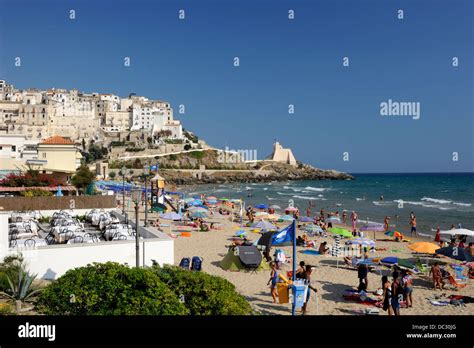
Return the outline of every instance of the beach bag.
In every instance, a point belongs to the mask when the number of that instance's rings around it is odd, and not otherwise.
[[[185,257],[180,261],[179,266],[180,267],[184,269],[189,269],[190,267],[190,259],[189,257]]]
[[[192,261],[191,270],[196,271],[201,271],[202,269],[202,258],[198,256],[194,256],[192,259]]]

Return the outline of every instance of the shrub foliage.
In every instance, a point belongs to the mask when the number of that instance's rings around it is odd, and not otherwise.
[[[162,282],[166,283],[182,301],[191,315],[248,315],[252,313],[251,306],[243,296],[236,292],[234,285],[225,279],[202,272],[191,271],[172,266],[165,266],[162,268],[154,265],[153,269]]]
[[[50,315],[62,315],[66,314],[77,315],[181,315],[189,313],[174,292],[161,282],[155,273],[149,269],[132,268],[116,263],[109,262],[102,264],[96,263],[71,270],[46,287],[39,297],[37,307],[40,312]]]

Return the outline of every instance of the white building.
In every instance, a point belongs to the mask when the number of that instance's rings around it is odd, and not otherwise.
[[[25,135],[17,134],[0,134],[0,160],[1,164],[0,169],[7,172],[23,170],[27,168],[27,162],[38,160],[38,153],[37,151],[38,141],[28,140]]]

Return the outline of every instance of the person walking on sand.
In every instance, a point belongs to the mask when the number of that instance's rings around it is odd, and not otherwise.
[[[432,276],[433,280],[433,285],[435,291],[439,286],[440,291],[441,290],[443,290],[444,284],[442,277],[441,269],[440,268],[437,262],[435,262],[431,268],[429,274],[430,275]]]
[[[277,284],[279,279],[279,273],[277,269],[277,266],[275,262],[271,262],[270,264],[271,268],[271,273],[269,281],[268,280],[267,285],[270,285],[271,295],[273,299],[273,303],[277,303],[276,299],[278,296],[277,288]]]
[[[383,276],[382,279],[383,300],[383,310],[388,312],[389,316],[393,315],[393,310],[391,304],[391,299],[392,295],[391,284],[387,276]]]
[[[416,225],[417,225],[416,216],[413,214],[410,219],[411,231],[411,235],[413,238],[413,232],[417,238],[418,237]]]
[[[312,290],[316,293],[317,293],[317,289],[311,285],[311,281],[312,267],[311,265],[307,265],[305,266],[305,270],[301,275],[301,279],[305,279],[308,286],[307,290],[306,299],[305,303],[303,304],[302,311],[302,315],[305,315],[307,312],[307,305],[309,301],[310,297],[310,290]]]

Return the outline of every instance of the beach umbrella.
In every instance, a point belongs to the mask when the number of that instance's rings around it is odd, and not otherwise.
[[[229,199],[230,198],[222,197],[224,198],[219,198],[219,200],[224,201],[228,201]]]
[[[338,218],[334,216],[331,217],[326,219],[325,222],[337,223],[341,223],[341,222],[340,218]]]
[[[236,231],[234,235],[235,236],[242,238],[246,238],[247,237],[247,233],[243,230],[241,229],[237,231]]]
[[[260,205],[256,205],[255,208],[260,209],[268,209],[268,206],[264,204],[258,204]]]
[[[459,235],[474,236],[474,231],[462,228],[457,228],[459,229],[454,229],[446,231],[441,231],[440,234]]]
[[[375,232],[383,232],[385,229],[384,225],[380,223],[376,223],[372,222],[374,223],[369,223],[365,225],[364,225],[359,229],[362,231],[373,231],[374,233],[374,241],[376,238]]]
[[[404,235],[400,232],[396,231],[388,231],[384,233],[385,235],[395,238],[399,238],[397,239],[402,240],[404,239]]]
[[[372,240],[367,238],[357,238],[349,241],[350,244],[366,246],[371,247],[375,247],[375,241]]]
[[[425,242],[418,242],[407,245],[409,246],[407,247],[417,253],[434,254],[437,252],[435,251],[439,249],[439,246],[433,243]]]
[[[56,196],[63,196],[62,190],[60,185],[59,187],[58,185],[58,189],[56,193]]]
[[[275,209],[281,209],[281,207],[277,205],[271,205],[270,208]]]
[[[255,218],[261,219],[268,218],[268,213],[264,212],[258,212],[256,213],[255,214]]]
[[[294,211],[298,211],[298,208],[294,207],[288,207],[284,209],[286,210],[284,211],[289,211],[290,212]]]
[[[182,218],[182,216],[174,212],[167,212],[169,213],[161,214],[160,213],[160,218],[167,220],[181,220]]]
[[[269,222],[265,221],[262,220],[252,225],[252,228],[258,228],[258,229],[267,231],[278,230],[278,228]]]
[[[281,216],[279,220],[288,221],[292,221],[295,219],[292,216],[288,215],[285,215]]]
[[[441,248],[437,250],[436,249],[436,254],[444,255],[445,256],[461,261],[467,261],[469,262],[474,260],[474,259],[466,249],[457,247],[455,246],[450,246],[448,247]]]
[[[203,218],[207,217],[207,214],[205,212],[199,211],[195,211],[197,212],[191,212],[190,214],[191,218]]]
[[[203,205],[203,202],[200,200],[196,200],[196,199],[188,203],[188,205],[197,206]]]
[[[183,200],[185,203],[189,203],[194,201],[196,199],[192,198],[186,198]]]
[[[210,196],[206,197],[206,200],[216,200],[218,199],[214,196]]]
[[[410,269],[414,269],[415,267],[410,261],[396,257],[386,257],[380,260],[381,265],[382,264],[389,267],[396,265],[400,267]]]
[[[313,220],[313,218],[305,216],[301,217],[299,219],[300,222],[312,222]]]
[[[352,233],[349,231],[345,229],[341,228],[332,228],[328,229],[328,231],[334,234],[349,238],[353,237]]]
[[[277,220],[281,218],[281,215],[277,214],[269,214],[268,217],[268,219],[273,220]]]
[[[317,225],[313,224],[308,224],[304,229],[305,232],[309,232],[313,233],[315,232],[322,233],[323,231],[321,227]]]

